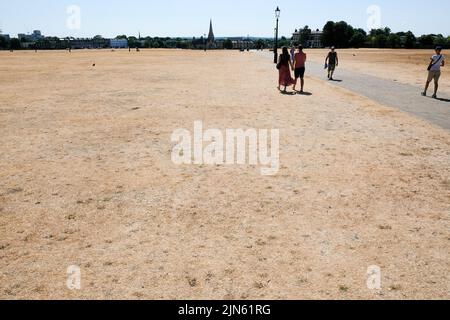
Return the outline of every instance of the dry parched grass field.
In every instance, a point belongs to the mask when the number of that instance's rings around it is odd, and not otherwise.
[[[281,95],[276,91],[277,71],[264,57],[250,53],[146,50],[139,53],[123,51],[23,52],[0,52],[0,262],[0,299],[277,299],[449,299],[450,133],[421,120],[316,79],[307,78],[307,89],[312,96]],[[171,160],[171,133],[183,127],[192,131],[195,120],[203,121],[205,128],[280,129],[280,170],[276,176],[262,176],[258,167],[244,165],[213,166],[201,165],[175,165]],[[381,267],[381,289],[371,291],[367,286],[367,269],[374,265]],[[81,269],[81,289],[67,289],[67,268],[74,265]]]

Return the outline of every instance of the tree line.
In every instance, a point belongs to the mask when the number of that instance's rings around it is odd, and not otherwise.
[[[394,33],[388,28],[373,29],[369,33],[360,28],[355,28],[344,21],[337,22],[329,21],[324,25],[321,39],[323,47],[335,46],[339,48],[390,48],[427,49],[432,48],[438,45],[446,48],[450,48],[450,36],[445,37],[441,34],[430,34],[417,37],[411,31]],[[190,39],[184,38],[156,37],[150,37],[138,38],[134,36],[118,35],[115,39],[127,39],[129,48],[165,48],[194,49],[202,47],[204,41],[203,37]],[[39,40],[26,47],[30,49],[66,49],[70,47],[70,38],[60,39],[56,37],[49,37]],[[24,48],[25,39],[7,38],[0,35],[0,49],[7,50],[18,50]],[[259,39],[254,41],[257,49],[273,48],[273,39]],[[300,32],[302,45],[307,46],[307,42],[313,31],[306,25]],[[289,46],[293,43],[291,38],[281,37],[278,43],[280,47],[285,46]],[[226,49],[233,49],[233,44],[230,39],[225,39],[222,46]],[[99,40],[104,39],[101,35],[97,35],[92,39]]]
[[[439,46],[446,48],[450,48],[450,36],[445,37],[441,34],[429,34],[418,37],[411,31],[393,33],[390,28],[386,28],[373,29],[368,33],[364,30],[360,28],[355,28],[344,21],[337,22],[329,21],[324,26],[321,40],[324,47],[335,46],[341,48],[388,48],[427,49]],[[305,45],[312,31],[307,25],[300,31],[303,46]]]

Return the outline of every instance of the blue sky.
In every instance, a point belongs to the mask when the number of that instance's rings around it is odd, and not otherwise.
[[[381,26],[390,26],[393,31],[405,31],[410,30],[419,35],[426,33],[441,33],[446,36],[450,34],[450,20],[448,16],[450,9],[450,1],[446,0],[333,0],[273,0],[160,0],[33,0],[0,0],[0,28],[5,33],[13,35],[30,32],[35,29],[41,30],[45,35],[66,36],[93,36],[99,34],[105,37],[113,37],[119,34],[136,35],[140,31],[143,36],[199,36],[208,32],[209,18],[213,19],[216,36],[272,36],[274,28],[274,11],[277,5],[281,8],[280,33],[289,37],[294,29],[307,25],[314,29],[320,28],[329,20],[344,20],[356,27],[367,28],[367,8],[372,5],[376,5],[380,8]],[[69,5],[78,5],[81,10],[81,30],[69,30],[66,26],[68,15],[65,11]]]

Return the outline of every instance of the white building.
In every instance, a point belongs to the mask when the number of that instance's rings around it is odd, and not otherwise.
[[[111,38],[110,43],[111,48],[127,48],[128,46],[128,40],[126,39],[112,39]]]
[[[313,31],[311,33],[308,38],[309,39],[303,39],[302,35],[302,31],[301,29],[299,30],[295,30],[292,37],[292,42],[295,43],[301,44],[302,43],[308,48],[321,48],[323,47],[321,39],[323,34],[323,32],[319,30]]]

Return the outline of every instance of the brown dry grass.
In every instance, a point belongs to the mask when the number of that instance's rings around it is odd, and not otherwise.
[[[432,50],[380,49],[346,49],[344,50],[337,50],[341,59],[340,67],[358,72],[376,76],[385,79],[392,81],[396,81],[417,86],[424,86],[427,76],[427,68],[431,57],[435,52]],[[444,50],[443,54],[446,55],[446,66],[442,68],[442,74],[440,84],[440,91],[450,93],[450,67],[447,53]],[[321,49],[310,49],[305,51],[309,54],[310,59],[317,62],[323,63],[329,50]]]
[[[225,298],[229,299],[366,298],[372,299],[417,298],[449,299],[449,186],[450,134],[424,122],[317,80],[307,79],[312,96],[283,96],[276,91],[276,69],[263,58],[252,54],[229,52],[154,51],[137,53],[101,51],[39,52],[0,53],[0,235],[0,297],[4,299],[79,298],[110,299],[128,298],[177,299]],[[276,177],[262,177],[256,168],[245,166],[175,166],[170,159],[170,134],[177,128],[192,129],[194,120],[202,120],[208,128],[281,128],[281,170]],[[369,265],[380,265],[383,273],[383,289],[377,293],[366,289],[366,271]],[[66,289],[66,270],[69,265],[79,265],[82,270],[82,290],[73,292]]]

